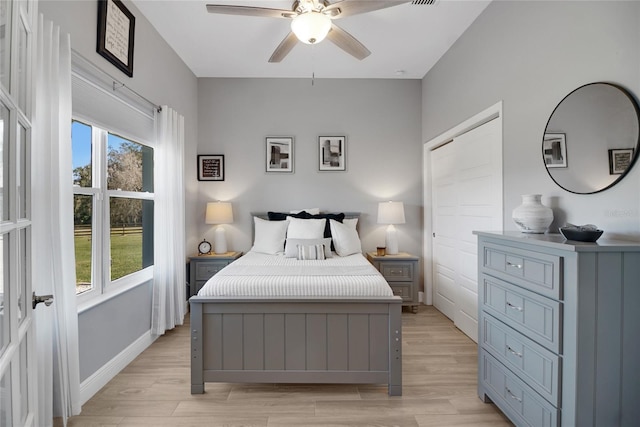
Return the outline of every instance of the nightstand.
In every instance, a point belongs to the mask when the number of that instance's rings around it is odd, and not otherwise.
[[[416,313],[418,305],[418,264],[419,258],[410,254],[401,252],[396,255],[391,255],[379,256],[374,252],[369,252],[366,257],[380,272],[389,284],[393,291],[394,295],[401,296],[403,300],[403,306],[407,306],[411,307],[412,312]]]
[[[190,268],[189,273],[190,296],[196,295],[206,281],[227,265],[239,258],[242,254],[242,252],[226,252],[228,253],[220,254],[202,255],[189,257]]]

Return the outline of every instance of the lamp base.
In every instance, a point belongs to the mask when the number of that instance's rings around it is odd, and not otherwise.
[[[227,252],[227,246],[225,230],[222,226],[218,226],[214,232],[214,252],[217,254],[223,254]]]
[[[398,243],[396,230],[394,225],[390,224],[386,230],[386,236],[385,240],[386,244],[386,251],[385,251],[387,255],[398,255]]]

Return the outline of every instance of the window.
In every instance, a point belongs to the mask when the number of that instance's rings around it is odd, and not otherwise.
[[[76,294],[104,294],[113,287],[136,280],[136,275],[153,265],[153,149],[143,144],[124,138],[99,127],[74,120],[72,124],[72,138],[76,272]]]

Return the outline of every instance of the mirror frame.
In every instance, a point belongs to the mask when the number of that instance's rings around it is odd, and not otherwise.
[[[613,83],[605,82],[595,82],[591,83],[585,84],[575,89],[565,96],[556,106],[550,115],[545,126],[542,137],[542,143],[541,147],[543,164],[549,176],[555,184],[564,190],[571,193],[585,195],[598,193],[606,190],[612,187],[621,181],[629,172],[633,167],[640,154],[640,108],[632,93],[621,86]],[[593,85],[608,85],[618,90],[629,99],[635,111],[638,122],[639,130],[633,156],[627,169],[615,180],[605,187],[595,191],[587,192],[580,192],[568,189],[556,181],[546,165],[544,159],[544,136],[547,132],[547,129],[552,118],[555,112],[566,99],[576,92],[588,86],[592,86]]]

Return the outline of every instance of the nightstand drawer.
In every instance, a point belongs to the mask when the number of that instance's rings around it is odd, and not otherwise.
[[[393,283],[389,283],[393,293],[396,296],[401,296],[404,301],[413,301],[412,288],[410,285],[405,285]]]
[[[507,248],[486,243],[482,255],[482,267],[485,272],[512,282],[517,285],[556,299],[562,299],[561,267],[562,259],[561,257],[514,248]]]
[[[387,281],[413,281],[414,273],[413,268],[414,264],[405,262],[385,262],[380,264],[380,271]]]
[[[559,353],[560,349],[561,304],[557,301],[547,298],[481,273],[480,278],[481,282],[479,300],[481,308],[499,318],[505,323],[552,351]]]
[[[227,265],[230,263],[227,261],[210,261],[206,262],[201,262],[196,265],[195,280],[207,280],[210,278]]]

